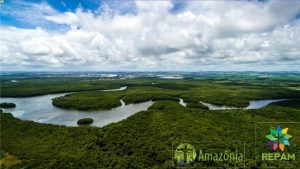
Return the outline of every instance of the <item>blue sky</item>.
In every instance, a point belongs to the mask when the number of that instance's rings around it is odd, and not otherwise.
[[[206,70],[212,71],[217,70],[235,70],[239,71],[250,70],[272,71],[281,70],[299,70],[300,64],[300,7],[300,1],[295,0],[283,1],[274,0],[264,1],[188,1],[172,0],[139,1],[129,0],[125,1],[117,0],[106,1],[86,0],[63,0],[59,1],[53,0],[23,0],[6,0],[0,7],[1,26],[0,33],[4,36],[0,36],[1,54],[1,70],[69,70],[73,71],[80,70],[103,70],[107,71],[116,70],[146,71],[153,70],[199,71]]]
[[[75,11],[79,6],[83,7],[85,9],[95,10],[100,6],[103,1],[91,0],[83,0],[85,1],[79,0],[40,0],[26,0],[27,3],[35,3],[37,4],[42,3],[46,3],[48,4],[55,9],[61,12],[71,11]],[[6,0],[5,3],[5,5],[10,6],[12,6],[19,3],[21,1],[19,0]]]
[[[38,26],[46,28],[51,29],[54,27],[61,26],[50,22],[42,24],[37,24],[28,20],[23,20],[22,16],[19,16],[9,12],[11,11],[24,10],[30,10],[32,9],[34,5],[45,4],[50,5],[48,6],[52,8],[58,12],[62,13],[67,12],[74,12],[79,8],[83,9],[82,10],[95,12],[105,4],[106,5],[108,4],[112,6],[113,5],[118,3],[119,4],[123,2],[120,0],[107,1],[87,0],[32,0],[28,0],[24,1],[20,0],[16,0],[12,1],[13,0],[7,0],[4,5],[0,6],[1,11],[0,12],[1,20],[1,24],[6,25],[14,26],[22,28],[34,28]],[[125,13],[130,12],[130,13],[134,12],[134,9],[125,9],[121,12]],[[34,14],[34,11],[30,11],[33,12]]]
[[[25,8],[31,8],[31,5],[36,4],[46,3],[55,10],[62,13],[67,12],[75,12],[79,8],[85,11],[90,11],[96,14],[102,6],[108,6],[115,10],[123,15],[128,14],[136,14],[136,7],[133,0],[125,0],[127,1],[121,0],[33,0],[21,1],[19,0],[13,1],[5,1],[5,5],[0,6],[1,10],[0,13],[2,25],[9,25],[24,28],[33,28],[37,26],[41,26],[50,29],[54,27],[59,26],[54,24],[49,26],[52,23],[37,25],[27,20],[25,21],[8,12],[4,12],[2,11],[18,10],[22,10]],[[184,8],[186,2],[179,0],[173,0],[174,7],[170,11],[175,13],[179,11]],[[25,1],[27,3],[21,3]]]

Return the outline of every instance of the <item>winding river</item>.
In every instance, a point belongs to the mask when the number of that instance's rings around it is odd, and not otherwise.
[[[4,109],[3,108],[4,112],[8,112],[12,113],[14,117],[25,120],[30,120],[41,123],[46,123],[59,125],[72,126],[77,126],[77,120],[84,118],[93,118],[94,120],[92,126],[102,127],[111,123],[117,122],[122,120],[140,111],[146,110],[155,102],[150,101],[134,104],[125,105],[125,104],[121,99],[122,106],[108,110],[87,111],[81,110],[71,110],[59,108],[52,105],[52,99],[64,95],[68,93],[61,93],[59,94],[51,94],[39,96],[19,98],[0,98],[2,102],[15,103],[17,108],[9,109]],[[281,101],[285,99],[278,99],[276,100],[258,100],[250,101],[250,105],[244,109],[258,109],[267,105],[273,102]],[[221,106],[211,104],[202,102],[200,102],[209,107],[210,111],[211,110],[237,109],[235,107]],[[118,89],[102,90],[103,91],[115,91],[126,90],[126,86]],[[179,104],[186,107],[186,103],[180,98]]]
[[[253,100],[249,101],[249,105],[247,107],[243,108],[234,107],[230,106],[220,105],[216,105],[208,103],[207,103],[200,101],[200,103],[201,103],[209,108],[209,110],[219,110],[236,109],[259,109],[266,106],[270,104],[270,103],[277,102],[285,100],[288,100],[286,99],[268,99],[266,100]]]
[[[1,98],[1,102],[10,102],[16,104],[16,108],[10,109],[2,109],[6,112],[9,112],[13,114],[13,116],[24,120],[30,120],[41,123],[47,123],[60,125],[71,126],[77,126],[77,120],[83,118],[89,117],[94,119],[92,126],[102,127],[108,124],[120,121],[138,112],[143,110],[147,110],[153,103],[152,101],[142,102],[143,103],[125,105],[125,103],[121,100],[119,101],[123,104],[119,107],[108,110],[87,111],[79,110],[71,110],[59,108],[52,105],[51,99],[65,95],[66,93],[62,93],[60,94],[51,94],[40,96],[29,97],[21,98]],[[126,90],[126,86],[119,89],[103,90],[104,91],[109,91]]]

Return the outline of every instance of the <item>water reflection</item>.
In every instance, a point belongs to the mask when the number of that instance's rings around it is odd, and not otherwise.
[[[249,105],[246,107],[244,108],[240,108],[243,109],[259,109],[268,105],[274,102],[280,102],[278,101],[288,100],[286,99],[268,99],[266,100],[253,100],[249,101]],[[227,106],[223,105],[216,105],[208,103],[207,103],[200,101],[200,103],[201,103],[209,108],[209,110],[218,110],[235,109],[239,109],[238,107]]]
[[[93,118],[94,120],[93,126],[101,127],[111,123],[120,121],[142,110],[146,110],[154,103],[151,101],[144,102],[142,103],[125,105],[124,100],[119,100],[122,104],[121,106],[110,110],[87,111],[77,110],[69,110],[56,107],[52,105],[51,99],[65,95],[66,93],[61,94],[52,94],[40,96],[21,98],[1,98],[1,102],[11,102],[16,104],[16,108],[10,109],[4,109],[5,112],[10,112],[16,117],[25,120],[30,120],[41,123],[48,123],[60,125],[73,126],[77,126],[77,120],[81,118],[87,118],[85,117]],[[121,90],[125,90],[124,86]]]

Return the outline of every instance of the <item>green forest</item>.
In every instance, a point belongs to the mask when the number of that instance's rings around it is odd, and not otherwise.
[[[1,168],[82,168],[141,169],[148,168],[157,169],[180,168],[195,168],[221,166],[221,168],[265,168],[271,165],[276,168],[300,168],[300,161],[285,161],[279,163],[275,161],[261,161],[257,152],[270,151],[265,145],[265,137],[268,133],[270,127],[276,127],[278,121],[283,126],[289,126],[289,133],[293,136],[290,140],[290,145],[285,151],[296,154],[298,159],[300,155],[300,124],[287,124],[283,122],[300,122],[300,91],[294,89],[300,81],[295,80],[285,81],[281,79],[254,79],[251,86],[251,79],[237,78],[219,79],[214,77],[213,79],[206,78],[174,80],[153,79],[149,78],[122,80],[68,79],[25,79],[18,84],[14,84],[1,82],[1,96],[21,97],[63,92],[76,92],[54,99],[52,104],[61,108],[84,110],[110,109],[121,105],[119,100],[122,99],[126,104],[135,103],[151,100],[156,101],[148,110],[139,112],[119,122],[110,124],[100,128],[91,126],[70,127],[48,124],[44,124],[18,119],[14,117],[8,112],[1,113]],[[195,163],[194,165],[182,167],[176,165],[173,159],[173,147],[182,142],[196,143],[210,140],[220,144],[205,144],[205,148],[220,150],[226,149],[233,150],[237,147],[245,151],[245,159],[243,163],[229,162],[218,163],[210,162]],[[273,98],[284,98],[289,100],[273,103],[261,109],[209,110],[204,105],[199,104],[199,100],[214,104],[242,107],[249,105],[249,100],[258,99],[270,99]],[[123,86],[128,86],[127,90],[121,91],[106,92],[98,90],[117,88]],[[226,142],[237,141],[245,142],[245,145],[238,143],[228,146]],[[178,102],[180,97],[187,103],[187,107],[181,106]],[[203,148],[201,144],[194,144],[195,149]]]

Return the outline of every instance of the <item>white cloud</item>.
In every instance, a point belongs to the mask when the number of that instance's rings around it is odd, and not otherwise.
[[[161,14],[162,13],[167,13],[173,6],[172,2],[170,1],[136,1],[135,3],[138,10],[138,12],[142,13],[144,12],[157,13],[157,12]]]
[[[188,1],[186,7],[176,12],[171,12],[174,6],[171,1],[136,1],[137,14],[127,14],[113,13],[109,7],[102,8],[100,13],[78,9],[74,12],[59,13],[42,4],[47,9],[52,12],[39,14],[44,20],[67,25],[71,28],[65,32],[58,32],[42,28],[30,29],[24,29],[5,26],[1,26],[1,35],[0,39],[1,51],[1,66],[5,69],[13,69],[78,70],[279,70],[299,70],[300,60],[300,20],[295,18],[300,12],[300,2],[293,2],[289,3],[274,1],[264,3],[258,2],[214,2],[208,1],[202,2]]]
[[[53,22],[60,24],[64,24],[73,25],[77,24],[78,20],[78,17],[76,16],[77,15],[71,12],[65,12],[64,14],[60,14],[53,16],[46,16],[46,19]]]

